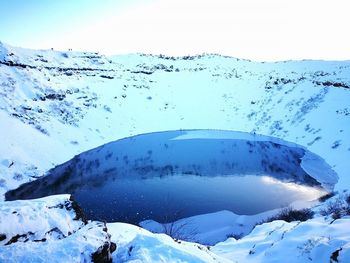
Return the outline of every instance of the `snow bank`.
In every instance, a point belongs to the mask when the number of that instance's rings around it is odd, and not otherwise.
[[[335,187],[341,189],[350,187],[347,161],[350,157],[349,124],[350,81],[349,62],[300,61],[296,62],[258,63],[211,55],[188,58],[174,58],[140,55],[117,56],[108,58],[95,53],[83,52],[63,52],[21,49],[0,43],[0,79],[2,86],[0,93],[1,135],[6,143],[0,150],[0,162],[7,160],[14,163],[11,167],[1,167],[0,189],[2,193],[32,179],[32,173],[26,173],[28,167],[33,167],[39,175],[56,165],[71,159],[74,155],[112,141],[129,136],[151,132],[184,129],[214,129],[245,132],[271,136],[299,144],[322,157],[339,176],[339,184]]]
[[[322,161],[322,158],[316,156],[308,151],[306,151],[304,157],[303,157],[301,162],[301,166],[305,172],[306,171],[309,174],[319,182],[321,183],[324,188],[330,191],[332,191],[334,187],[338,180],[338,176],[331,168],[326,162]]]
[[[322,216],[305,222],[295,222],[289,223],[282,221],[276,221],[258,226],[247,236],[239,240],[236,240],[232,238],[213,247],[212,251],[235,262],[286,262],[311,262],[350,262],[350,236],[347,230],[350,228],[350,217],[336,220],[334,222],[325,220]]]
[[[277,209],[254,215],[238,215],[230,211],[221,211],[214,213],[199,215],[179,220],[173,223],[161,224],[152,220],[147,220],[140,223],[140,226],[154,233],[165,233],[173,237],[178,239],[201,243],[201,244],[212,245],[225,240],[231,236],[243,236],[248,234],[253,228],[259,222],[278,213],[279,209]]]
[[[117,244],[117,250],[113,255],[114,262],[191,262],[196,263],[203,262],[232,262],[212,253],[206,246],[204,246],[199,244],[186,242],[178,240],[174,240],[168,236],[163,234],[153,234],[141,228],[127,224],[121,223],[111,223],[107,225],[108,229],[111,234],[111,240]]]
[[[47,262],[49,257],[51,262],[90,262],[93,254],[97,252],[101,247],[106,246],[110,250],[111,246],[110,237],[104,224],[99,222],[93,222],[87,223],[83,220],[81,212],[77,206],[68,195],[58,195],[27,201],[15,201],[2,203],[0,207],[0,262]]]

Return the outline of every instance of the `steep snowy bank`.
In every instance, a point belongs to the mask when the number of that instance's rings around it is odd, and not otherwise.
[[[256,226],[254,230],[247,236],[239,240],[231,238],[224,242],[218,244],[210,250],[235,262],[320,262],[350,262],[350,198],[348,197],[348,203],[344,203],[344,194],[330,199],[325,203],[314,209],[322,214],[327,214],[326,212],[329,208],[336,209],[344,209],[347,216],[340,217],[333,215],[322,216],[319,214],[313,219],[304,222],[296,221],[288,223],[280,220],[269,223]]]
[[[204,246],[199,244],[186,242],[176,239],[175,240],[164,234],[153,234],[139,227],[121,223],[111,223],[106,225],[98,222],[85,222],[78,218],[68,195],[54,196],[28,201],[14,201],[2,203],[0,215],[0,262],[49,262],[87,262],[93,259],[97,262],[97,257],[103,257],[107,261],[109,254],[113,252],[111,256],[114,262],[251,262],[285,262],[287,257],[289,262],[338,262],[345,263],[350,261],[350,237],[349,233],[350,217],[345,215],[339,217],[329,212],[330,208],[340,208],[345,212],[350,213],[350,202],[349,193],[334,196],[314,209],[317,215],[314,219],[303,222],[297,221],[289,223],[282,221],[276,221],[259,225],[254,229],[252,233],[238,240],[231,238],[214,246]],[[213,215],[214,220],[220,218],[219,225],[226,221],[229,225],[232,218],[228,214],[222,213],[218,215]]]
[[[63,163],[79,153],[120,138],[150,132],[183,129],[214,129],[243,131],[275,136],[304,146],[324,158],[340,176],[338,188],[349,188],[350,184],[347,161],[350,157],[349,125],[350,121],[350,83],[350,62],[297,61],[269,63],[258,63],[213,55],[177,58],[140,55],[119,56],[108,58],[96,53],[39,51],[16,48],[1,43],[0,80],[2,87],[0,97],[1,137],[5,138],[0,151],[1,192],[11,189],[35,176],[41,175],[56,164]]]
[[[111,241],[105,225],[99,222],[89,222],[84,221],[83,216],[78,206],[70,199],[68,195],[60,195],[29,201],[15,201],[2,203],[0,207],[0,262],[47,262],[49,257],[51,262],[87,262],[91,261],[94,255],[102,257],[108,255],[103,255],[101,247],[107,246],[107,251],[112,252],[115,248]]]

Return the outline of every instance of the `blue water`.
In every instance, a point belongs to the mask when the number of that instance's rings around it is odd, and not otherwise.
[[[109,180],[100,187],[96,188],[84,187],[75,193],[76,200],[82,205],[88,217],[100,220],[115,221],[122,221],[136,224],[147,219],[151,219],[161,222],[171,222],[181,218],[223,210],[229,210],[239,214],[254,214],[273,209],[286,206],[297,200],[312,200],[318,198],[322,193],[307,187],[273,180],[269,177],[257,176],[216,176],[212,177],[191,175],[175,175],[162,177],[154,177],[143,179],[123,179]]]
[[[184,130],[140,135],[119,140],[80,154],[69,161],[50,170],[47,176],[26,184],[6,194],[6,200],[35,198],[55,194],[68,193],[72,194],[90,219],[112,222],[119,221],[137,224],[144,219],[151,219],[163,222],[168,222],[185,217],[224,210],[229,210],[238,214],[254,214],[288,205],[297,200],[313,200],[321,194],[315,190],[320,184],[304,171],[300,165],[305,150],[297,145],[271,140],[265,137],[253,136],[242,136],[242,133],[226,132],[224,137],[220,138],[218,131],[206,131],[203,138],[180,137],[188,134]]]

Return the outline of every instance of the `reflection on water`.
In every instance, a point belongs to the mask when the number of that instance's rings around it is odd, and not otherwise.
[[[142,220],[151,218],[162,222],[198,214],[213,212],[226,209],[239,214],[253,214],[287,205],[297,200],[310,200],[318,197],[321,193],[313,187],[319,187],[320,183],[304,170],[300,165],[306,150],[300,146],[268,137],[243,133],[205,130],[195,131],[174,131],[145,134],[122,139],[101,146],[76,156],[71,160],[50,170],[47,175],[33,182],[25,184],[16,189],[6,193],[6,200],[27,199],[36,198],[50,195],[67,193],[74,194],[78,202],[86,212],[90,219],[136,223]],[[316,167],[324,161],[316,155],[308,152],[313,161],[311,165]]]
[[[191,175],[176,175],[164,177],[154,177],[141,180],[135,179],[128,179],[109,181],[99,188],[81,188],[75,194],[78,203],[82,204],[89,218],[98,220],[130,222],[136,224],[145,219],[151,219],[161,222],[169,222],[180,218],[223,210],[229,210],[239,214],[253,214],[288,205],[295,201],[311,201],[323,195],[324,191],[314,188],[293,183],[284,183],[268,176],[221,176],[207,177]]]

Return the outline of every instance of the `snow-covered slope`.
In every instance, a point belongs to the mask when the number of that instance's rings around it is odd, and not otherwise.
[[[317,215],[315,218],[304,222],[296,221],[288,223],[280,220],[259,225],[248,235],[240,239],[231,238],[214,246],[205,246],[172,238],[163,234],[154,234],[139,227],[123,223],[110,223],[106,225],[98,222],[85,222],[79,217],[80,212],[67,195],[54,196],[28,201],[12,201],[3,203],[0,210],[0,262],[88,262],[92,260],[96,262],[109,262],[110,257],[114,262],[212,262],[336,262],[348,263],[350,259],[350,237],[349,233],[350,217],[345,215],[336,216],[329,211],[335,209],[350,214],[350,202],[349,193],[335,196],[314,209]],[[227,215],[222,214],[222,219],[228,219]]]
[[[133,135],[150,132],[185,129],[215,129],[241,131],[273,136],[301,145],[325,159],[340,177],[335,190],[350,189],[349,163],[350,157],[350,61],[338,62],[312,61],[291,61],[271,63],[259,63],[216,55],[206,55],[178,58],[137,54],[111,57],[85,52],[65,52],[30,50],[12,47],[0,42],[0,194],[2,199],[5,192],[42,175],[49,169],[70,159],[75,155],[108,142]],[[127,225],[109,225],[114,243],[123,243],[113,255],[114,260],[140,262],[169,262],[169,259],[188,262],[213,261],[263,262],[283,259],[287,252],[298,253],[301,263],[310,259],[345,262],[349,261],[349,216],[338,219],[331,224],[332,219],[319,217],[301,224],[278,222],[264,224],[239,241],[229,240],[211,249],[213,253],[192,244],[179,244],[161,235],[155,235]],[[31,219],[36,212],[31,207],[39,205],[36,201],[1,202],[1,221],[0,226],[6,238],[1,244],[1,256],[21,261],[31,252],[34,260],[43,260],[41,255],[63,250],[67,260],[90,260],[91,254],[109,238],[100,223],[92,222],[80,228],[71,221],[69,211],[55,213],[41,205],[47,215],[42,221],[45,227],[32,229],[35,224],[32,220],[28,229],[22,229],[20,219],[12,229],[8,228],[12,207],[22,207]],[[33,240],[51,237],[46,233],[56,226],[50,218],[57,216],[65,219],[58,224],[77,231],[65,238],[38,242]],[[28,242],[18,242],[4,246],[10,236],[33,232]],[[245,255],[251,245],[257,248],[252,256]],[[314,257],[326,246],[324,257]],[[56,202],[54,197],[49,197],[45,202]],[[237,259],[234,251],[242,251]],[[79,259],[81,251],[88,251]]]
[[[332,198],[325,203],[314,209],[317,215],[314,219],[310,219],[305,222],[296,221],[288,223],[281,220],[274,221],[270,223],[259,225],[247,236],[239,240],[232,238],[218,244],[212,248],[213,252],[232,260],[234,262],[319,262],[350,262],[350,204],[342,204],[345,196],[341,195]],[[320,216],[327,214],[328,208],[343,207],[348,215],[341,218],[334,216]]]
[[[345,230],[350,228],[350,222],[349,217],[347,218],[338,220],[331,224],[327,222],[322,217],[303,222],[293,222],[289,223],[282,221],[275,221],[272,223],[257,226],[249,236],[237,241],[232,238],[214,247],[213,252],[233,260],[233,262],[309,262],[348,262],[350,259],[350,240],[349,235]],[[340,256],[336,256],[341,251]]]
[[[324,158],[340,176],[338,188],[349,188],[348,163],[350,156],[350,62],[298,61],[267,63],[258,63],[214,55],[177,58],[158,56],[136,55],[118,56],[109,58],[95,53],[40,51],[15,48],[0,44],[0,110],[2,146],[0,152],[1,192],[11,189],[35,176],[39,176],[48,169],[70,159],[76,154],[114,140],[132,135],[157,131],[184,129],[214,129],[244,131],[279,137],[302,145]]]
[[[32,201],[15,201],[2,203],[0,209],[0,262],[49,262],[89,262],[93,257],[105,258],[111,255],[109,253],[115,250],[115,244],[111,242],[106,226],[102,223],[98,222],[86,222],[82,216],[78,206],[70,199],[69,195],[62,195],[58,196],[52,196]],[[103,254],[102,252],[104,247],[106,248]]]

